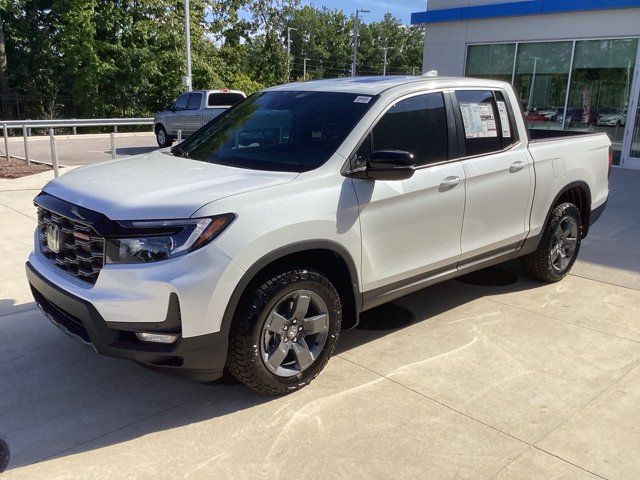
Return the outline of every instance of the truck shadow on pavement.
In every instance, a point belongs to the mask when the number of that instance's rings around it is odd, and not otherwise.
[[[239,384],[223,380],[207,385],[172,378],[148,371],[130,362],[98,356],[94,351],[67,338],[49,323],[38,310],[20,308],[17,313],[0,316],[0,378],[2,382],[0,400],[0,437],[6,441],[12,453],[7,469],[11,470],[38,462],[111,446],[152,434],[235,414],[272,401],[274,409],[292,402],[312,402],[316,397],[307,393],[309,389],[277,401],[260,395]],[[516,284],[498,287],[484,287],[472,286],[455,280],[423,290],[398,301],[410,310],[416,323],[430,322],[438,315],[487,295],[519,291],[538,287],[543,284],[525,280],[517,263],[505,266],[519,278]],[[399,330],[392,327],[386,330],[383,324],[376,330],[356,329],[344,332],[337,348],[338,355]],[[234,421],[244,423],[243,415]],[[361,321],[367,322],[367,316],[366,312]]]

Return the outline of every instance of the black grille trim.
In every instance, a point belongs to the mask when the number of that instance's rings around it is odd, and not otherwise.
[[[38,242],[41,253],[54,264],[71,275],[91,284],[95,284],[104,263],[105,240],[90,226],[71,219],[42,207],[38,205]],[[59,229],[59,252],[52,252],[47,244],[47,229],[51,224]]]

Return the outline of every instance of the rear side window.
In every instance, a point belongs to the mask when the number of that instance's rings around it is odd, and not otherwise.
[[[236,93],[213,93],[209,94],[208,101],[208,107],[225,106],[231,106],[245,99],[243,95]]]
[[[500,151],[502,147],[502,143],[499,120],[499,115],[493,92],[488,91],[457,91],[456,96],[463,122],[466,156],[475,156]]]
[[[196,110],[200,108],[202,99],[202,94],[200,93],[191,93],[189,96],[188,104],[187,106],[187,110]]]
[[[400,101],[390,108],[374,128],[372,132],[372,143],[371,147],[372,151],[385,150],[401,150],[409,152],[415,156],[416,164],[420,166],[448,160],[448,133],[446,113],[443,95],[439,93],[432,93],[413,97]]]

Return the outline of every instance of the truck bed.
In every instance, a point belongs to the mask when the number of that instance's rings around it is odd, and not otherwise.
[[[590,135],[597,135],[602,132],[589,132],[566,130],[540,129],[529,128],[528,131],[530,143],[533,142],[547,141],[552,140],[561,139],[569,137],[585,136]]]

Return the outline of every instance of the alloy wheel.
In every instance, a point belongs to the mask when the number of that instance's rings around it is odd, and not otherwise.
[[[553,268],[557,271],[562,272],[567,269],[576,254],[578,243],[579,228],[576,219],[570,216],[565,216],[559,223],[554,233],[553,242],[551,252],[551,261]]]
[[[289,377],[300,374],[308,369],[320,355],[326,343],[329,330],[329,315],[327,306],[323,299],[315,292],[308,290],[297,290],[281,297],[276,303],[267,316],[262,329],[260,345],[260,353],[265,366],[275,375],[283,377]]]

